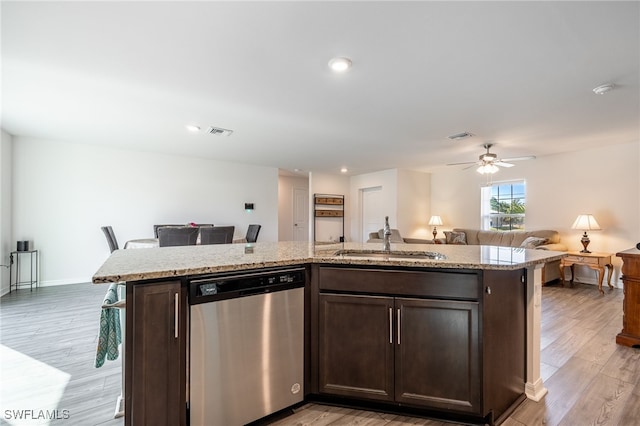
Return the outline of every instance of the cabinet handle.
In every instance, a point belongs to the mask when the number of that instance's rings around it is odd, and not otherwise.
[[[393,342],[393,310],[390,306],[389,311],[389,343],[392,344]]]
[[[400,310],[398,307],[397,312],[397,344],[400,345],[401,341],[401,331],[400,333],[401,327],[401,317]]]
[[[174,298],[174,338],[178,339],[179,333],[179,293],[175,293]]]
[[[489,295],[491,295],[491,287],[489,286],[487,286],[485,291],[487,291],[485,292]]]

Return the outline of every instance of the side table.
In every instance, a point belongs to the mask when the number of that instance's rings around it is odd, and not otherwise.
[[[607,283],[610,288],[614,288],[611,284],[611,279],[613,270],[612,259],[611,261],[612,253],[599,253],[595,252],[591,253],[585,253],[578,251],[570,251],[568,255],[561,260],[559,268],[560,268],[560,274],[563,286],[565,281],[564,268],[569,265],[571,272],[571,279],[570,283],[573,284],[574,276],[574,265],[582,265],[594,270],[598,273],[598,286],[600,294],[604,294],[602,287],[605,265],[608,269],[608,279]]]
[[[10,252],[10,273],[9,277],[10,293],[13,286],[18,289],[20,285],[30,285],[31,292],[34,284],[38,287],[39,282],[38,277],[39,266],[38,259],[38,250],[29,250],[27,251],[14,251]],[[29,254],[30,260],[30,275],[28,281],[20,281],[20,275],[21,270],[20,265],[20,259],[22,255],[26,255]],[[13,281],[13,273],[14,263],[16,268],[15,277],[16,275],[15,284]],[[34,265],[35,267],[35,280],[34,277]],[[35,258],[35,265],[34,262],[34,256]],[[15,262],[13,261],[15,256]]]

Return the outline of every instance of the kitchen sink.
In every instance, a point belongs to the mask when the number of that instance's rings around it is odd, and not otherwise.
[[[357,257],[372,258],[393,260],[394,259],[417,260],[442,260],[446,259],[446,256],[437,252],[430,252],[420,251],[416,252],[402,251],[401,252],[395,251],[387,252],[383,251],[343,250],[339,250],[333,255],[339,257]]]

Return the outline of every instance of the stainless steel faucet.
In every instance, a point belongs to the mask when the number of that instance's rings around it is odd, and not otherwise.
[[[391,231],[389,223],[389,217],[385,215],[385,221],[383,235],[383,250],[387,252],[391,251],[390,243]]]

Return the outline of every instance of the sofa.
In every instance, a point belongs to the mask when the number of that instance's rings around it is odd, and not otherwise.
[[[391,228],[391,233],[390,242],[393,243],[420,244],[433,244],[435,240],[427,239],[403,238],[400,233],[398,229]],[[366,243],[376,243],[383,244],[384,229],[380,229],[379,231],[369,233],[369,238]]]
[[[551,230],[525,231],[487,231],[475,229],[455,228],[450,231],[445,231],[445,238],[429,239],[423,239],[403,238],[397,229],[392,229],[391,243],[420,244],[448,244],[481,245],[513,247],[520,247],[534,249],[560,251],[568,251],[567,247],[560,242],[560,237],[557,231]],[[542,283],[548,283],[560,278],[559,260],[545,264],[542,273]],[[383,243],[383,230],[370,233],[368,243]]]

